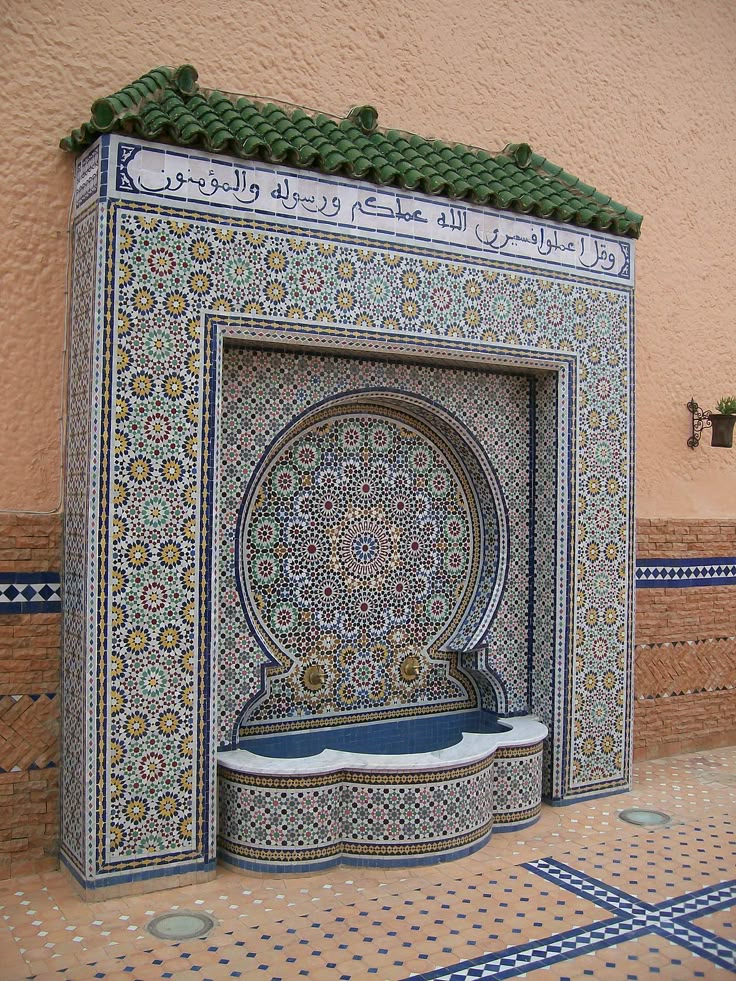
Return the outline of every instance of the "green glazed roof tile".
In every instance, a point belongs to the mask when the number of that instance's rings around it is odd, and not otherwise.
[[[370,105],[355,107],[342,119],[199,87],[197,70],[188,64],[177,68],[157,67],[110,96],[94,101],[90,120],[59,142],[66,151],[82,151],[101,134],[113,132],[276,163],[283,162],[332,174],[342,174],[385,185],[451,197],[635,238],[640,235],[642,217],[533,151],[526,143],[509,144],[498,153],[427,138],[393,129],[385,131],[377,129],[378,112]]]

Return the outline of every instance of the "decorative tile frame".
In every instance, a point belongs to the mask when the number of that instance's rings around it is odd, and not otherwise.
[[[87,888],[148,876],[212,868],[214,857],[213,799],[215,694],[213,508],[220,367],[224,342],[541,373],[534,377],[536,446],[554,445],[554,454],[537,454],[535,522],[531,537],[539,583],[528,624],[535,626],[528,661],[532,707],[552,731],[547,760],[547,792],[558,801],[625,788],[629,780],[633,569],[632,495],[633,243],[605,235],[379,189],[355,182],[104,136],[79,161],[74,237],[64,652],[65,696],[64,753],[69,761],[63,789],[63,857]],[[326,293],[290,292],[277,255],[288,242],[313,267],[333,275]],[[339,265],[376,262],[374,294],[339,289]],[[412,272],[423,287],[409,298],[398,273]]]

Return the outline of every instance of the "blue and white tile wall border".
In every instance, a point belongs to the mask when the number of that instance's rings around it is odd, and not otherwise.
[[[61,591],[60,576],[58,572],[0,572],[0,615],[11,614],[42,613],[56,613],[61,611]]]
[[[638,560],[636,566],[636,588],[681,588],[705,586],[736,586],[736,557],[712,557],[691,559],[655,559]]]

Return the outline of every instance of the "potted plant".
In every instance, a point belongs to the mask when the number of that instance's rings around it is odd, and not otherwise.
[[[717,412],[711,413],[710,418],[712,430],[711,445],[719,447],[733,447],[733,432],[736,421],[736,396],[721,398],[717,405]]]

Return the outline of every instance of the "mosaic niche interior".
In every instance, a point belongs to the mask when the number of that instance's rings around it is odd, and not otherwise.
[[[545,792],[560,800],[624,787],[629,773],[631,538],[631,280],[597,279],[588,268],[553,269],[533,260],[515,262],[447,242],[407,241],[385,228],[326,228],[308,216],[183,199],[122,183],[123,163],[137,145],[166,155],[169,150],[105,135],[97,143],[96,187],[85,157],[85,193],[77,209],[71,375],[88,395],[70,400],[70,434],[79,468],[70,487],[77,547],[66,560],[65,741],[83,764],[65,780],[65,860],[85,886],[213,867],[216,748],[232,748],[249,728],[388,717],[400,703],[427,715],[480,703],[515,713],[532,709],[551,730],[546,749]],[[178,152],[171,166],[202,168],[203,155]],[[330,178],[330,193],[361,193],[360,183]],[[93,277],[82,251],[98,242]],[[334,516],[320,511],[334,486]],[[253,181],[275,169],[252,164]],[[486,223],[497,219],[489,209],[476,209]],[[356,459],[371,479],[357,480]],[[81,800],[85,821],[73,817]]]
[[[250,731],[330,725],[477,706],[480,701],[474,678],[458,662],[462,651],[485,648],[484,657],[517,712],[527,706],[527,614],[529,591],[529,378],[346,358],[225,348],[220,415],[219,536],[220,593],[218,639],[220,741],[229,748]],[[253,402],[255,384],[263,401]],[[507,510],[504,493],[515,503]],[[483,446],[493,450],[492,465]]]

